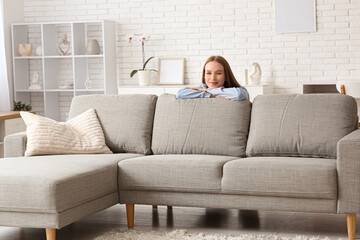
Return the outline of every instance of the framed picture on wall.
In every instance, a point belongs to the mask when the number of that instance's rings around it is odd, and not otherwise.
[[[316,32],[316,4],[315,0],[276,0],[275,3],[276,27],[276,32],[279,33],[304,32]]]
[[[180,85],[184,84],[184,72],[185,58],[179,57],[175,57],[173,58],[159,58],[158,61],[158,67],[157,84],[160,85]]]

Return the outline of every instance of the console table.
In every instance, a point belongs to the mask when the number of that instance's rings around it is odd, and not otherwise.
[[[163,85],[143,86],[139,86],[129,85],[127,86],[119,86],[118,89],[118,94],[151,94],[160,95],[164,93],[177,94],[178,90],[184,87],[191,87],[194,85]],[[273,85],[263,84],[261,85],[256,85],[252,86],[244,85],[244,86],[248,91],[250,98],[251,103],[257,95],[269,94],[273,94]]]
[[[22,120],[20,115],[20,111],[0,111],[0,157],[1,159],[4,155],[4,139],[6,135],[17,132],[21,131],[25,131],[26,127]],[[9,121],[9,126],[6,125],[8,125],[6,121],[7,120],[13,120],[17,119],[21,121],[12,122],[12,124],[11,125]],[[36,112],[32,111],[30,112],[34,113]]]

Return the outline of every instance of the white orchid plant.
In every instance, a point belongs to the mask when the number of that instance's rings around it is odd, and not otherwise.
[[[137,40],[141,42],[142,46],[142,53],[143,67],[140,69],[136,69],[131,72],[130,75],[131,79],[138,71],[143,71],[148,70],[157,72],[157,70],[153,69],[146,69],[146,66],[149,61],[155,57],[153,56],[149,58],[145,61],[145,56],[144,43],[150,39],[150,36],[146,34],[128,34],[127,33],[126,38],[128,42],[130,46],[131,45],[133,40],[137,38]]]

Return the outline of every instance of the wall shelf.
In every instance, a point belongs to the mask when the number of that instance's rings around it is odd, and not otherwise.
[[[60,112],[68,112],[60,102],[64,93],[69,102],[73,96],[86,94],[117,94],[116,57],[115,22],[104,20],[94,21],[56,22],[32,23],[20,23],[12,24],[12,43],[14,86],[15,101],[21,101],[27,104],[32,104],[31,99],[36,98],[36,105],[32,108],[40,114],[56,120],[66,120],[67,115],[64,117]],[[69,55],[62,56],[58,54],[57,45],[65,33],[70,44]],[[100,46],[100,55],[88,55],[86,52],[86,46],[89,39],[96,39]],[[18,45],[22,43],[31,43],[33,46],[33,53],[29,56],[20,56],[18,52]],[[29,89],[32,77],[35,72],[39,72],[39,83],[42,89],[38,90]],[[43,55],[39,56],[34,54],[37,47],[41,47]],[[70,89],[61,88],[66,83],[72,83],[74,87]],[[88,78],[90,80],[92,88],[88,89],[84,86]],[[38,103],[39,99],[42,99],[42,103]]]
[[[151,94],[160,95],[164,93],[176,94],[181,88],[187,87],[191,87],[193,86],[185,85],[154,85],[152,86],[120,86],[118,89],[118,94]],[[248,91],[250,98],[251,103],[257,95],[272,94],[273,94],[273,86],[271,85],[266,84],[260,84],[262,85],[244,86]]]

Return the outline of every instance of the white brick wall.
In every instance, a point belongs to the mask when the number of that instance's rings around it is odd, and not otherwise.
[[[166,0],[25,0],[25,22],[111,19],[117,21],[117,59],[118,81],[119,85],[128,85],[137,84],[137,80],[128,78],[131,70],[141,67],[141,46],[136,41],[132,46],[128,46],[124,36],[129,33],[146,33],[151,35],[151,40],[145,44],[146,57],[154,56],[158,57],[179,56],[186,58],[185,75],[185,83],[198,84],[200,80],[202,64],[209,55],[223,55],[230,63],[236,76],[240,82],[241,71],[246,68],[250,68],[253,62],[259,62],[263,71],[262,82],[274,84],[276,93],[297,93],[301,92],[302,83],[323,81],[334,82],[341,80],[359,79],[360,71],[360,0],[317,0],[317,31],[312,33],[299,33],[277,34],[275,30],[275,0],[192,0],[188,1]],[[149,67],[157,67],[157,61],[151,61]]]

